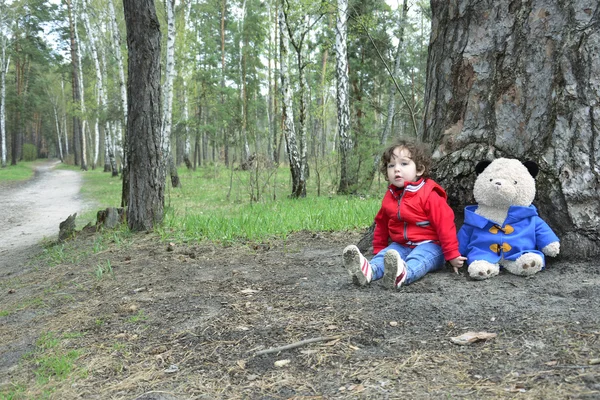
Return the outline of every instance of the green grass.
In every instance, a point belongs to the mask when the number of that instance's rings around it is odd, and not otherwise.
[[[138,313],[128,318],[128,321],[132,323],[144,322],[145,321],[149,318],[148,317],[144,312],[143,310],[139,310]]]
[[[165,210],[164,223],[156,229],[163,239],[183,242],[203,240],[224,241],[246,240],[259,241],[274,237],[285,237],[291,233],[301,231],[341,231],[361,229],[369,226],[380,206],[385,184],[375,182],[372,193],[362,196],[336,196],[334,187],[323,184],[319,191],[328,195],[316,196],[317,189],[315,181],[308,179],[307,198],[292,199],[287,196],[291,192],[290,173],[288,167],[282,167],[275,171],[263,171],[258,173],[246,171],[232,171],[216,165],[192,171],[180,167],[179,176],[182,183],[182,188],[172,188],[170,182],[165,189]],[[89,217],[95,222],[95,211],[108,207],[119,207],[121,200],[121,180],[99,170],[85,172],[82,192],[87,200],[99,205]],[[127,231],[114,231],[111,241],[117,243],[123,239]],[[96,250],[103,248],[103,243],[96,243]],[[254,188],[259,187],[259,197]]]
[[[4,168],[0,168],[0,182],[5,181],[24,181],[29,179],[33,177],[34,173],[34,169],[36,162],[21,162],[14,166],[8,165]]]
[[[172,188],[169,179],[165,189],[165,206],[164,223],[155,230],[165,240],[184,242],[206,240],[225,242],[240,240],[260,241],[275,237],[284,238],[291,233],[301,231],[341,231],[361,229],[369,226],[380,206],[386,183],[376,179],[371,192],[361,196],[335,196],[335,184],[330,171],[335,170],[332,163],[328,165],[322,162],[319,172],[312,166],[311,177],[307,181],[307,198],[290,199],[291,181],[289,168],[285,167],[255,171],[232,170],[218,165],[206,166],[190,172],[184,167],[178,170],[182,188]],[[119,207],[121,203],[122,180],[98,169],[82,172],[84,179],[82,194],[91,207],[77,218],[77,226],[82,227],[88,223],[95,224],[97,211],[109,207]],[[108,241],[123,247],[129,245],[131,233],[124,229],[103,234],[96,242],[92,251],[96,253],[105,249]],[[53,246],[54,250],[48,249],[47,253],[52,263],[59,264],[66,256],[61,247]],[[60,164],[57,168],[81,171],[78,167]]]
[[[23,362],[30,365],[35,380],[31,383],[15,382],[0,389],[0,400],[34,398],[51,398],[56,389],[56,382],[62,381],[70,377],[74,374],[78,376],[84,375],[86,371],[77,366],[77,361],[84,353],[81,349],[66,348],[66,344],[84,336],[82,332],[67,332],[61,335],[51,331],[40,334],[35,343],[35,348],[23,358]],[[34,397],[30,396],[35,393]]]
[[[101,280],[104,277],[110,275],[114,280],[114,273],[110,260],[106,260],[106,263],[102,264],[98,264],[95,271],[95,275],[97,280]]]

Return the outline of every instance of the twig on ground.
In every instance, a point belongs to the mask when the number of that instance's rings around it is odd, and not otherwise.
[[[336,339],[340,339],[341,335],[331,336],[313,338],[304,340],[283,346],[262,350],[255,353],[256,356],[261,355],[273,353],[277,353],[282,351],[289,350],[295,348],[300,347],[307,344],[324,341],[330,341]]]

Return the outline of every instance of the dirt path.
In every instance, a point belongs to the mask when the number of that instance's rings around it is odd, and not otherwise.
[[[0,275],[0,398],[99,399],[131,400],[151,391],[144,399],[448,399],[600,399],[600,261],[576,262],[559,258],[551,261],[546,270],[528,279],[504,273],[487,281],[474,281],[446,270],[433,273],[399,291],[387,291],[377,283],[365,288],[356,288],[340,264],[343,246],[359,241],[362,232],[298,232],[281,239],[224,246],[209,242],[168,244],[151,234],[127,235],[82,235],[66,243],[62,260],[45,263],[41,259],[18,275]],[[497,337],[464,346],[455,345],[450,339],[470,331],[494,333]],[[65,378],[49,369],[50,360],[68,360],[73,371]],[[295,348],[264,354],[260,351],[297,343]],[[44,236],[57,235],[56,223],[52,227]],[[78,207],[55,217],[61,221]],[[19,201],[2,198],[3,203],[19,205]]]
[[[58,235],[60,222],[64,221],[69,215],[82,211],[83,203],[79,194],[82,182],[81,174],[73,171],[54,169],[60,161],[50,161],[39,165],[35,171],[34,179],[21,184],[4,185],[0,190],[0,277],[17,272],[28,256],[39,250],[38,244],[45,238],[55,240]]]

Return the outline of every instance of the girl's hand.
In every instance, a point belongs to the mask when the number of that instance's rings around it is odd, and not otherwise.
[[[448,261],[452,266],[455,273],[458,274],[458,269],[462,267],[463,267],[464,263],[465,262],[467,258],[462,256],[460,256]]]

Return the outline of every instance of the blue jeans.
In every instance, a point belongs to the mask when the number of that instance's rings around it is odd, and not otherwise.
[[[370,262],[373,272],[372,280],[377,280],[382,278],[384,274],[384,255],[388,250],[393,249],[397,251],[402,259],[406,262],[407,268],[407,277],[404,285],[409,284],[419,279],[428,273],[442,268],[446,264],[441,247],[437,244],[433,243],[424,243],[412,248],[392,242],[388,247],[382,250],[372,258]]]

